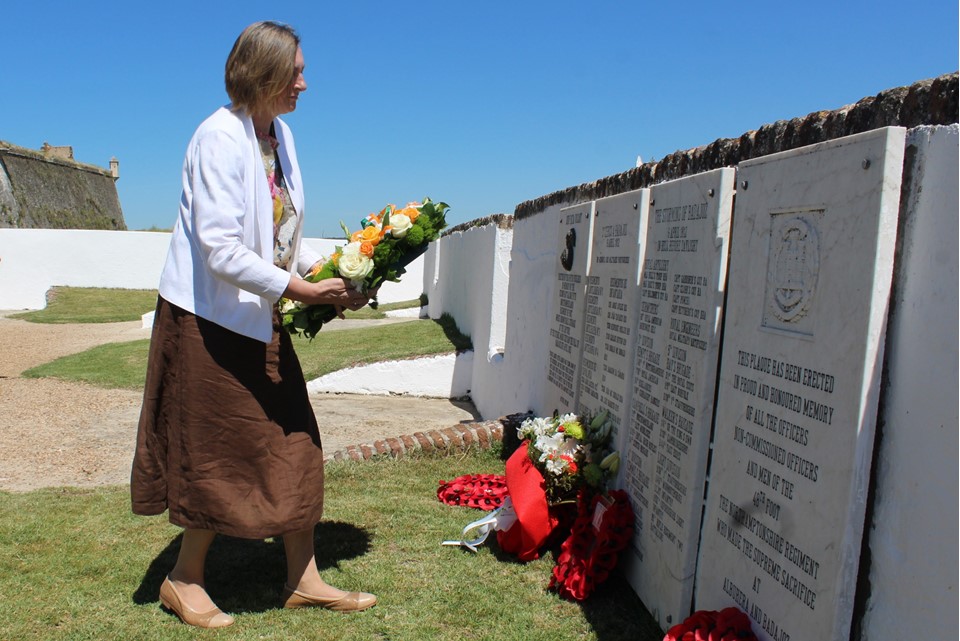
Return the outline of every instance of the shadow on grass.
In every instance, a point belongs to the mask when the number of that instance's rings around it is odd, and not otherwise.
[[[287,576],[282,539],[248,540],[219,535],[214,541],[207,556],[205,577],[207,590],[213,600],[224,610],[231,613],[250,612],[261,612],[281,607],[281,593]],[[325,570],[338,567],[339,562],[367,554],[371,547],[371,535],[367,530],[348,523],[333,521],[323,521],[315,527],[316,562],[321,574]],[[141,605],[158,602],[159,588],[166,575],[174,565],[180,549],[182,535],[178,535],[151,562],[132,598],[133,602]]]
[[[471,337],[461,333],[457,326],[455,319],[448,314],[443,314],[439,319],[435,319],[434,322],[440,325],[449,341],[452,343],[457,351],[468,350],[473,349]]]
[[[633,641],[662,641],[664,633],[622,574],[614,573],[594,590],[586,600],[578,603],[584,617],[590,625],[598,641],[622,641],[626,639]],[[515,555],[502,550],[496,538],[496,533],[491,533],[484,545],[498,561],[503,563],[524,565]],[[558,541],[542,550],[542,556],[550,558],[553,563],[560,554],[561,542]],[[472,554],[465,548],[460,549],[466,554]]]
[[[630,629],[627,637],[636,641],[662,641],[664,633],[623,576],[619,574],[613,574],[605,582],[598,586],[588,599],[579,604],[585,618],[589,623],[599,641],[625,639],[625,628]]]
[[[633,641],[662,641],[664,633],[624,576],[615,570],[605,581],[595,587],[586,600],[580,602],[572,601],[580,607],[584,617],[590,625],[598,641],[622,641],[626,639]],[[547,552],[555,563],[560,554],[562,541],[556,541]]]

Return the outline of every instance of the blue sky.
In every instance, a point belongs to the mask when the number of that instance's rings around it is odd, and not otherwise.
[[[0,72],[0,139],[22,146],[73,145],[76,160],[106,167],[111,157],[120,159],[119,197],[129,229],[171,226],[177,212],[183,151],[198,122],[226,101],[222,66],[237,34],[249,23],[268,18],[290,23],[302,34],[308,86],[295,113],[286,117],[294,131],[307,192],[307,236],[338,237],[340,219],[355,229],[361,217],[389,202],[401,203],[427,196],[449,202],[452,224],[496,213],[512,213],[518,203],[632,168],[638,155],[650,160],[821,109],[834,109],[887,89],[958,69],[957,4],[943,0],[851,2],[811,0],[801,3],[754,2],[530,1],[287,2],[149,2],[100,3],[34,0],[6,3],[2,12],[4,56]]]

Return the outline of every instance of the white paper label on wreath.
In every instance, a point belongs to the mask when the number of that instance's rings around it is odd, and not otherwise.
[[[592,525],[595,531],[599,532],[607,507],[602,500],[597,502],[592,521]]]
[[[499,531],[508,531],[517,521],[517,516],[512,504],[512,501],[508,495],[504,500],[497,514],[495,529]]]

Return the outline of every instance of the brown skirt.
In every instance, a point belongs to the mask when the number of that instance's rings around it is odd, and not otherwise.
[[[241,538],[260,539],[314,527],[322,516],[324,489],[323,455],[318,425],[308,397],[303,374],[289,335],[280,327],[277,315],[270,345],[235,333],[160,299],[156,309],[131,479],[132,510],[139,515],[157,515],[168,509],[170,522],[184,528],[209,530]]]

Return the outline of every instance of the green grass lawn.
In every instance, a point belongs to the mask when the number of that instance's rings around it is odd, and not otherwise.
[[[312,341],[298,337],[292,339],[307,381],[328,373],[356,365],[445,353],[470,348],[470,339],[458,332],[452,319],[445,317],[436,321],[424,319],[365,328],[320,332]],[[106,388],[143,389],[149,346],[149,338],[135,341],[100,345],[79,353],[66,356],[22,372],[22,377],[37,378],[47,377],[84,382]]]
[[[328,373],[356,365],[446,353],[471,348],[470,338],[460,333],[451,317],[445,316],[438,320],[413,319],[401,323],[354,329],[321,331],[312,341],[298,337],[292,338],[307,381]],[[47,377],[84,382],[106,388],[143,389],[150,340],[143,340],[101,345],[77,354],[69,355],[25,371],[22,376],[29,378]],[[77,288],[54,288],[48,296],[50,301],[46,309],[15,315],[31,322],[65,323],[110,322],[139,319],[145,309],[154,309],[157,291]],[[353,318],[382,318],[384,311],[419,306],[418,299],[406,302],[383,305],[379,309],[350,313]]]
[[[663,634],[623,578],[614,576],[583,605],[565,601],[547,589],[554,560],[553,551],[536,561],[522,564],[500,551],[493,536],[477,553],[439,545],[442,540],[457,538],[463,526],[484,514],[477,510],[446,506],[435,498],[439,480],[474,473],[504,473],[496,449],[444,457],[427,456],[327,464],[325,519],[317,528],[318,564],[325,579],[341,588],[378,593],[381,602],[369,611],[348,615],[320,610],[286,611],[278,608],[284,577],[282,545],[277,540],[249,541],[218,537],[208,557],[207,589],[221,607],[237,616],[237,624],[223,631],[199,631],[184,625],[158,607],[158,588],[177,555],[180,530],[162,517],[135,517],[129,510],[129,488],[52,489],[20,494],[0,493],[0,640],[115,639],[170,640],[204,638],[256,639],[461,640],[537,640],[661,641]],[[293,339],[308,379],[354,364],[452,351],[470,346],[449,317],[437,321],[419,320],[355,330],[323,331],[312,341]],[[148,340],[101,346],[33,369],[24,375],[61,377],[113,388],[142,388]],[[57,292],[45,322],[84,322],[77,318],[110,319],[129,290],[109,290],[107,303],[93,305],[100,293],[81,291],[77,300]],[[125,312],[140,318],[139,301]]]
[[[374,309],[368,306],[356,311],[351,310],[347,310],[343,313],[346,319],[378,319],[387,317],[386,312],[405,309],[417,308],[421,307],[421,299],[410,300],[392,303],[380,303],[376,309]]]
[[[503,462],[490,450],[445,457],[430,456],[327,464],[325,520],[317,527],[318,563],[325,580],[341,588],[376,592],[381,602],[369,611],[348,615],[320,610],[284,611],[278,605],[285,576],[282,545],[278,540],[250,541],[218,537],[208,557],[207,588],[220,607],[238,617],[235,626],[223,631],[197,632],[161,610],[157,602],[159,585],[177,555],[180,529],[168,523],[165,516],[144,518],[130,514],[128,488],[42,490],[24,494],[0,493],[0,638],[21,640],[72,639],[123,639],[166,640],[204,638],[256,639],[543,640],[661,641],[662,633],[632,591],[618,576],[611,579],[583,604],[565,601],[547,589],[554,558],[552,551],[537,561],[521,564],[500,551],[493,536],[475,553],[439,544],[444,539],[457,538],[463,526],[482,515],[481,511],[444,505],[435,498],[439,480],[470,473],[503,473]]]
[[[47,293],[47,304],[44,309],[12,314],[11,318],[40,323],[103,323],[139,320],[143,314],[153,310],[156,305],[158,292],[154,289],[83,288],[69,287],[53,287]],[[344,316],[349,319],[378,319],[385,318],[388,311],[420,307],[421,302],[418,298],[407,301],[380,304],[376,310],[368,307],[355,311],[346,310]]]
[[[93,288],[55,287],[47,291],[47,305],[44,309],[13,314],[9,317],[40,323],[103,323],[139,320],[143,314],[154,309],[157,301],[157,290]]]

